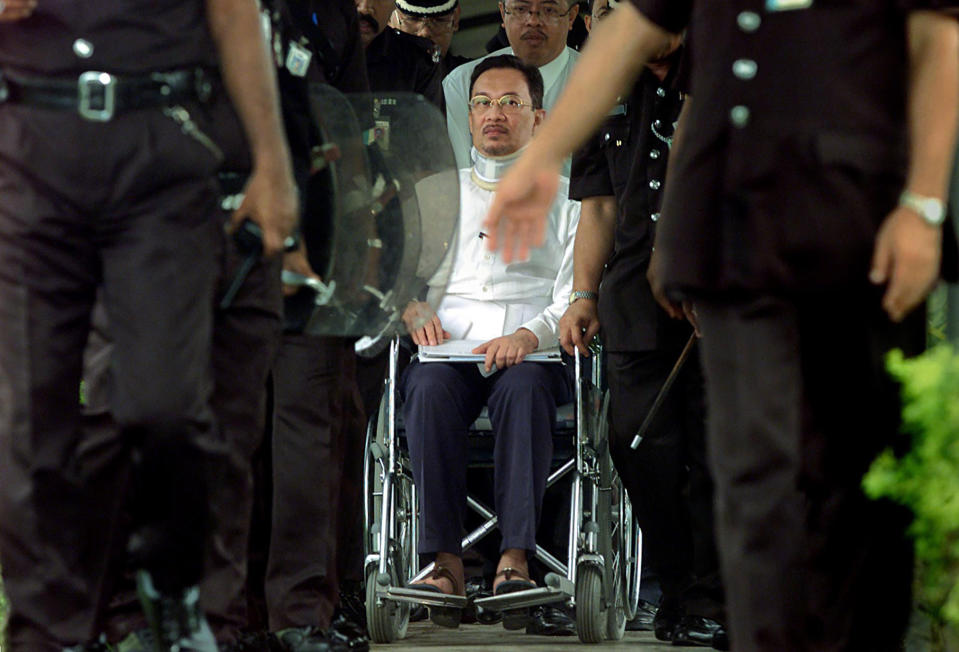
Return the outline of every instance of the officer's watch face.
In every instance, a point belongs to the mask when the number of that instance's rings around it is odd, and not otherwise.
[[[530,141],[536,128],[543,120],[544,111],[533,108],[526,77],[521,71],[510,68],[494,68],[481,74],[473,85],[469,110],[469,123],[473,144],[479,152],[487,156],[504,156],[516,152]]]
[[[387,25],[391,15],[395,8],[395,0],[354,0],[358,12],[360,35],[365,48],[373,39],[380,34]]]
[[[567,0],[506,0],[500,3],[501,15],[510,45],[518,57],[526,63],[538,67],[545,65],[557,57],[566,46],[566,39],[578,12],[578,4],[569,6]]]

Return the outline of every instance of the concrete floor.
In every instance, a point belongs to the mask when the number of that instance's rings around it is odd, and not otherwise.
[[[521,631],[506,631],[499,625],[462,625],[456,630],[444,629],[427,621],[411,623],[406,638],[393,644],[372,645],[372,649],[384,652],[409,652],[427,649],[440,649],[451,652],[478,652],[488,650],[499,652],[509,652],[517,650],[524,652],[554,652],[559,648],[570,649],[574,648],[595,649],[615,646],[619,650],[637,650],[643,652],[675,652],[680,649],[656,640],[651,632],[627,632],[623,640],[606,642],[600,646],[587,645],[580,642],[577,637],[555,637],[529,636]],[[684,648],[691,650],[708,648]]]

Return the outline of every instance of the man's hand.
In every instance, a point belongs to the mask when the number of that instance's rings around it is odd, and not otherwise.
[[[529,329],[521,328],[512,334],[499,337],[484,343],[472,350],[474,354],[485,354],[485,368],[488,373],[492,369],[494,364],[499,370],[522,362],[526,355],[536,350],[539,344],[538,339]]]
[[[672,319],[683,319],[685,315],[682,304],[671,300],[666,294],[661,278],[661,262],[662,258],[654,248],[647,271],[647,279],[651,288],[654,297],[657,302],[667,313]]]
[[[588,346],[601,327],[598,315],[597,302],[591,299],[579,299],[569,306],[559,322],[559,341],[564,350],[570,355],[574,355],[574,346],[585,356],[589,356]]]
[[[546,218],[558,191],[560,162],[542,164],[529,157],[522,157],[499,183],[484,224],[488,247],[492,252],[502,245],[502,258],[506,264],[515,259],[524,260],[528,258],[530,247],[540,246],[544,239]]]
[[[20,20],[29,17],[37,7],[37,0],[0,0],[0,22],[11,22]]]
[[[451,337],[450,333],[444,330],[438,316],[429,304],[425,302],[410,302],[402,315],[403,321],[415,344],[422,346],[430,345],[431,346],[440,344],[447,340]]]
[[[263,233],[263,244],[264,256],[269,258],[283,251],[285,239],[291,234],[298,220],[298,204],[297,191],[288,165],[280,165],[276,171],[271,168],[255,169],[247,184],[243,201],[231,218],[234,229],[245,219],[249,218],[259,226]]]
[[[288,252],[284,254],[282,267],[284,271],[289,271],[310,278],[322,281],[322,278],[316,274],[309,263],[305,246],[301,243],[300,247],[293,251]],[[299,285],[295,285],[283,284],[283,296],[289,296],[296,293],[303,286]]]
[[[940,266],[942,229],[930,225],[910,209],[899,206],[887,217],[881,226],[877,236],[869,279],[876,285],[887,283],[887,288],[882,300],[882,306],[893,321],[899,322],[926,297],[937,281]]]

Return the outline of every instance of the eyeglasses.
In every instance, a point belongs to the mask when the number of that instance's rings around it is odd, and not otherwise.
[[[524,102],[517,95],[505,95],[497,99],[494,99],[484,95],[477,95],[469,100],[469,107],[479,113],[489,112],[494,105],[498,105],[505,115],[513,115],[517,114],[525,107],[533,108],[533,104]]]
[[[576,4],[561,12],[558,6],[548,5],[544,7],[534,10],[528,5],[518,5],[510,7],[504,7],[504,13],[518,21],[525,22],[534,14],[541,18],[544,22],[559,22],[566,17]]]
[[[451,30],[454,22],[454,17],[451,15],[444,17],[416,17],[408,16],[399,11],[395,12],[400,25],[415,32],[425,28],[434,32],[442,32]]]

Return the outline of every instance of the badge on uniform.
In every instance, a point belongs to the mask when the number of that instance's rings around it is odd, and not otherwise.
[[[309,50],[298,43],[294,42],[290,42],[285,65],[290,74],[299,77],[306,77],[311,60],[312,54]]]
[[[776,12],[807,9],[813,5],[813,0],[766,0],[766,11],[771,12]]]

